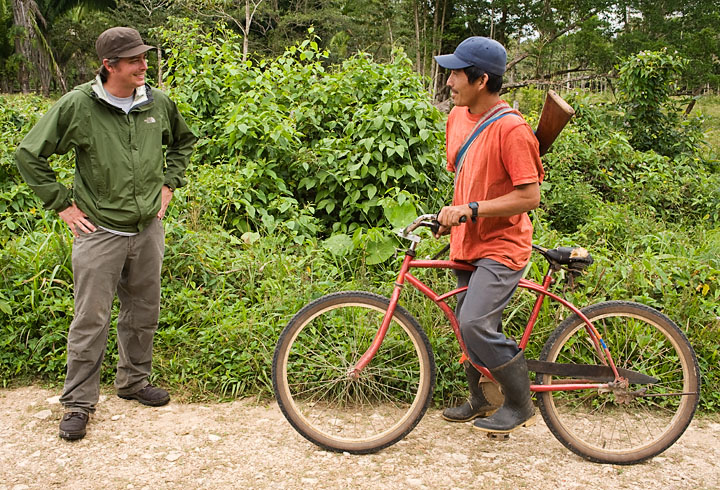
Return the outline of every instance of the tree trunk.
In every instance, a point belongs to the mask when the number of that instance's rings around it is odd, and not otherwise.
[[[53,78],[51,68],[52,61],[46,52],[41,49],[37,48],[33,52],[35,60],[35,64],[38,74],[39,90],[43,96],[48,97],[50,94],[51,83]]]
[[[416,45],[416,63],[415,69],[418,73],[423,74],[424,70],[423,69],[421,58],[420,28],[419,23],[419,10],[418,1],[416,0],[413,2],[414,14],[415,31]]]
[[[437,22],[434,30],[435,32],[439,28],[439,32],[433,34],[434,40],[435,52],[440,55],[443,49],[442,40],[444,33],[444,27],[446,15],[447,0],[443,0],[442,5],[442,12],[439,19],[439,27]],[[439,65],[431,60],[434,71],[432,77],[433,88],[432,91],[433,97],[436,97],[438,93],[442,90],[442,86],[444,83],[442,79],[439,75]]]
[[[244,29],[242,62],[245,63],[247,59],[249,48],[249,35],[252,17],[251,13],[250,4],[250,0],[246,0],[245,3],[245,29]]]
[[[51,49],[46,40],[39,31],[39,23],[45,24],[45,20],[39,10],[35,0],[12,0],[14,25],[21,29],[15,40],[15,46],[16,54],[21,58],[18,70],[18,80],[20,88],[23,93],[29,93],[31,89],[31,80],[33,72],[37,75],[38,89],[46,96],[50,95],[50,90],[53,79],[53,70],[55,70],[61,85],[65,91],[65,82],[59,69],[52,56]]]
[[[438,49],[437,42],[438,25],[439,19],[438,21],[440,6],[440,0],[435,1],[433,16],[432,37],[431,43],[432,47],[430,57],[431,70],[430,75],[431,80],[430,91],[434,97],[436,94],[436,87],[437,73],[439,68],[436,63],[433,63],[432,60]]]
[[[157,58],[157,64],[158,76],[157,74],[158,82],[158,87],[163,90],[165,89],[163,78],[163,62],[161,50],[159,46],[156,48]]]
[[[31,15],[29,3],[33,0],[12,0],[13,16],[14,25],[22,28],[22,32],[15,38],[15,50],[20,59],[18,71],[18,81],[21,92],[26,94],[30,92],[30,65],[32,53],[32,45],[30,36],[33,31],[31,25],[29,17]]]
[[[391,58],[392,60],[393,55],[394,43],[394,39],[392,30],[391,19],[387,19],[388,30],[389,40],[390,42]]]
[[[427,27],[428,20],[427,3],[423,1],[422,6],[422,11],[421,13],[423,20],[421,35],[423,49],[422,58],[423,72],[423,76],[425,76],[427,72],[428,65],[427,56],[428,58]]]

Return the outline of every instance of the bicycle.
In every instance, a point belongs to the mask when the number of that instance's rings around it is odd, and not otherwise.
[[[528,359],[529,370],[537,373],[530,390],[536,393],[541,415],[553,435],[568,449],[586,459],[597,463],[635,464],[656,456],[672,445],[690,424],[699,400],[701,382],[696,356],[686,336],[667,316],[650,307],[630,301],[607,301],[580,308],[549,290],[558,271],[565,270],[570,278],[580,275],[593,261],[585,249],[565,247],[547,249],[533,245],[549,264],[541,284],[523,278],[518,286],[538,295],[518,346],[525,350],[544,301],[548,297],[571,311],[570,315],[556,327],[544,345],[537,360]],[[272,370],[273,385],[278,403],[288,422],[306,439],[327,450],[363,454],[376,452],[401,440],[418,424],[432,400],[436,371],[434,357],[427,335],[414,317],[398,303],[403,287],[408,283],[436,303],[449,321],[464,355],[468,356],[456,318],[446,300],[466,290],[462,287],[439,295],[409,272],[411,268],[474,269],[470,264],[448,260],[416,259],[416,249],[422,238],[413,232],[420,227],[436,228],[435,215],[421,215],[398,235],[410,241],[390,298],[363,291],[336,292],[314,300],[297,312],[281,333],[274,354]],[[487,368],[474,365],[486,378],[493,379]]]

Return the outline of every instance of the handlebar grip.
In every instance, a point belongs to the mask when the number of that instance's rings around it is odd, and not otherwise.
[[[431,225],[428,227],[430,228],[432,233],[436,235],[439,231],[440,224],[437,220],[433,220]]]

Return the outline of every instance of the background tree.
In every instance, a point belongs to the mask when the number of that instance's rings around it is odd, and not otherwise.
[[[8,1],[11,5],[13,14],[13,29],[9,32],[15,43],[15,56],[17,64],[17,83],[22,93],[30,92],[31,81],[35,80],[40,91],[45,95],[49,95],[53,78],[59,83],[63,92],[67,90],[65,80],[56,60],[54,47],[48,41],[48,31],[50,26],[68,12],[79,6],[85,6],[103,9],[114,5],[114,0],[0,0],[3,10],[7,9]]]
[[[603,90],[617,74],[614,67],[620,60],[644,50],[656,51],[665,48],[689,60],[691,69],[684,71],[679,88],[689,94],[720,87],[720,15],[715,0],[582,0],[571,2],[564,0],[67,0],[0,0],[0,89],[7,91],[64,91],[92,73],[97,62],[92,55],[94,39],[104,28],[121,24],[136,27],[151,44],[158,44],[150,35],[151,28],[165,24],[170,16],[194,18],[209,27],[220,21],[227,22],[233,31],[243,36],[243,51],[239,61],[281,55],[286,47],[304,39],[308,28],[313,27],[322,48],[330,48],[329,63],[340,62],[361,51],[370,53],[378,60],[391,61],[397,48],[402,48],[413,62],[415,71],[426,77],[427,88],[440,99],[446,98],[445,71],[439,69],[432,56],[453,50],[461,40],[473,34],[494,38],[508,47],[509,63],[505,86],[511,88],[525,85],[574,87],[580,84]],[[151,75],[163,80],[155,68],[162,69],[158,51],[158,64],[152,63]]]

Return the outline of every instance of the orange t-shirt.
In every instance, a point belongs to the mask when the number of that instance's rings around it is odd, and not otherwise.
[[[539,154],[539,144],[532,130],[523,118],[514,113],[502,117],[485,128],[468,150],[460,172],[456,179],[452,205],[466,204],[473,201],[489,200],[510,193],[515,186],[542,181],[544,172]],[[531,251],[533,228],[527,213],[506,217],[478,217],[476,223],[469,221],[451,229],[450,259],[470,262],[482,258],[490,258],[514,270],[520,270],[527,264]],[[454,107],[448,117],[446,134],[448,170],[454,173],[456,155],[466,138],[483,115],[471,114],[467,107]],[[506,101],[501,101],[490,110],[507,105]]]

